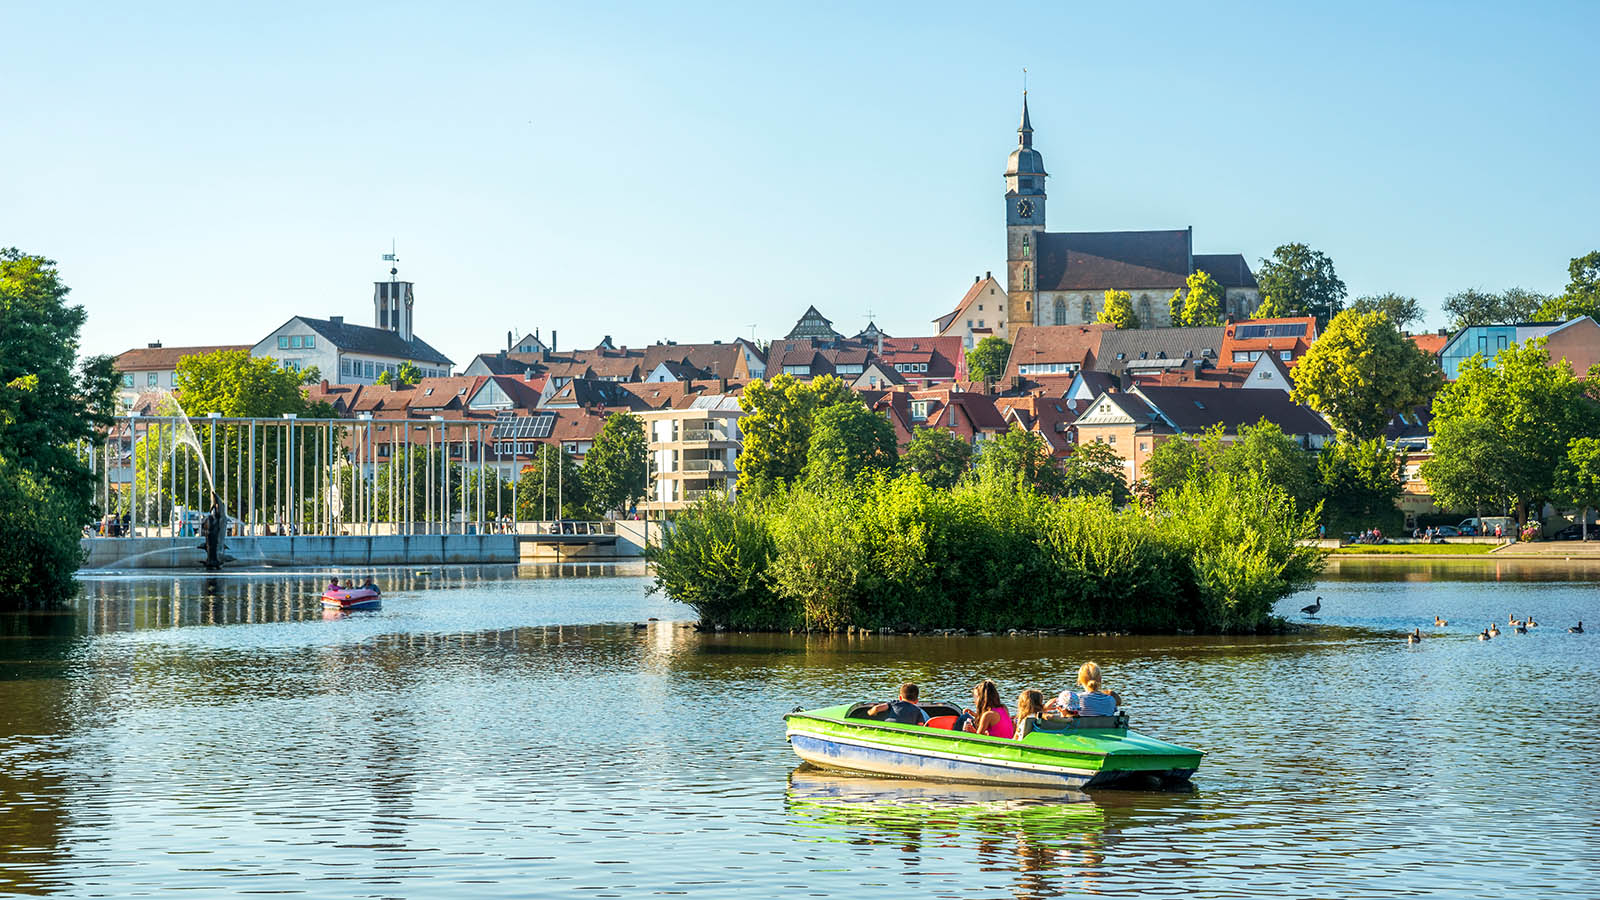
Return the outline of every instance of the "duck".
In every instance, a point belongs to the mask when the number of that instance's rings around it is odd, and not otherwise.
[[[1583,625],[1581,620],[1574,626],[1569,628],[1567,632],[1574,634],[1583,634],[1584,632]]]
[[[1538,623],[1534,620],[1531,614],[1525,621],[1526,627],[1537,627]]]
[[[1406,641],[1408,645],[1415,645],[1420,643],[1420,639],[1415,633],[1408,633],[1406,636]]]
[[[1302,608],[1302,612],[1309,616],[1314,616],[1320,611],[1322,598],[1318,595],[1313,603]]]
[[[1490,639],[1490,635],[1487,628],[1478,635],[1478,640],[1482,641],[1486,641]]]
[[[1434,623],[1435,627],[1446,627],[1449,623],[1444,619],[1436,615],[1434,619]]]
[[[1527,634],[1528,632],[1527,626],[1523,623],[1518,623],[1514,629],[1515,633],[1520,634]]]
[[[1515,619],[1514,614],[1508,614],[1508,624],[1517,624]]]
[[[1489,637],[1498,637],[1501,633],[1497,626],[1492,623],[1488,630]]]

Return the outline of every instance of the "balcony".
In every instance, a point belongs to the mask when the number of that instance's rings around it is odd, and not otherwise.
[[[726,436],[716,429],[696,429],[683,431],[679,440],[683,442],[708,442],[729,440]]]
[[[688,472],[724,472],[728,470],[728,466],[725,460],[719,459],[690,459],[682,461],[681,471]]]
[[[684,492],[683,498],[687,502],[695,502],[710,495],[724,495],[725,491],[718,489],[707,489],[703,490],[691,490]]]

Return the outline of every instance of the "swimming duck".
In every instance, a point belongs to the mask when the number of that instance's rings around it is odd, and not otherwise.
[[[1488,629],[1488,633],[1490,637],[1498,637],[1501,633],[1497,626],[1492,624]]]
[[[1313,604],[1303,607],[1302,612],[1309,616],[1314,616],[1320,611],[1322,598],[1318,595]]]
[[[1406,640],[1408,645],[1415,645],[1420,643],[1420,639],[1415,634],[1407,633]]]
[[[1444,627],[1448,625],[1448,622],[1441,617],[1435,615],[1434,623],[1435,627]]]
[[[1508,624],[1517,624],[1513,614],[1508,614]]]
[[[1528,630],[1525,624],[1519,622],[1514,629],[1515,633],[1520,634],[1527,634]]]
[[[1577,625],[1568,629],[1568,633],[1579,634],[1583,634],[1584,632],[1583,625],[1580,619]]]
[[[1531,614],[1525,621],[1526,626],[1531,627],[1537,627],[1538,623],[1534,620]]]
[[[1482,641],[1486,641],[1490,639],[1490,635],[1487,629],[1486,629],[1478,635],[1478,640]]]

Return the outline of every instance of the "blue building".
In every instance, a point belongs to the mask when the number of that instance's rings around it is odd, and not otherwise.
[[[1440,352],[1441,367],[1447,380],[1456,380],[1461,364],[1474,355],[1482,354],[1491,367],[1496,355],[1513,343],[1522,344],[1531,339],[1547,337],[1567,324],[1558,321],[1470,326],[1460,331],[1451,338]]]

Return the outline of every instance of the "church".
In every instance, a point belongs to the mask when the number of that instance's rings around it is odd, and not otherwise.
[[[1242,254],[1195,254],[1192,227],[1179,230],[1103,232],[1047,232],[1046,173],[1040,152],[1033,147],[1033,133],[1025,93],[1017,148],[1012,151],[1004,174],[1006,214],[1006,336],[1014,341],[1019,327],[1037,325],[1074,325],[1094,322],[1104,304],[1104,294],[1109,288],[1129,292],[1142,327],[1170,325],[1169,300],[1175,290],[1184,289],[1189,274],[1205,270],[1225,290],[1223,317],[1245,319],[1259,306],[1259,287]]]

